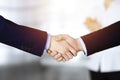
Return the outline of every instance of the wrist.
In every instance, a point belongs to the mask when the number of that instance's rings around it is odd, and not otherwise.
[[[50,39],[49,37],[49,45],[47,49],[46,50],[49,55],[52,51],[50,50],[52,42],[53,36],[51,35],[49,35]]]
[[[79,39],[78,37],[76,40],[76,41],[78,45],[78,49],[79,51],[83,51],[83,48]]]

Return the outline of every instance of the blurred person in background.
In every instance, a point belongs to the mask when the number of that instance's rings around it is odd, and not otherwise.
[[[119,59],[120,61],[120,49],[119,51],[120,46],[118,44],[118,46],[111,48],[110,49],[99,52],[99,54],[95,54],[88,57],[88,59],[84,62],[86,62],[85,66],[90,70],[91,79],[94,80],[112,80],[114,78],[115,80],[119,80],[120,70]],[[111,4],[108,7],[108,3],[107,5],[106,1],[110,1],[108,0],[103,0],[103,1],[98,1],[95,5],[95,9],[94,7],[93,15],[94,13],[96,18],[100,23],[101,25],[102,23],[102,27],[111,27],[108,25],[114,24],[116,22],[120,21],[120,9],[119,11],[120,7],[120,1],[118,0],[112,0]],[[113,37],[113,41],[118,39],[119,40],[119,37],[115,37],[114,39]],[[117,32],[112,32],[112,35],[116,34],[117,35],[119,36],[119,32],[118,34],[115,33]],[[105,7],[104,9],[103,2],[105,2],[105,6]],[[91,43],[93,42],[94,44],[94,41],[90,41],[89,43],[93,44]],[[100,2],[101,2],[102,5],[98,5],[97,4],[99,3],[100,4]],[[100,38],[99,41],[101,40],[101,42],[103,41]],[[105,45],[103,48],[108,46]],[[106,34],[102,33],[104,37],[104,35]],[[107,44],[105,43],[101,43],[102,44]],[[111,43],[111,44],[115,44],[113,43],[115,42]],[[118,31],[120,31],[119,28]],[[107,41],[107,36],[106,39]],[[93,1],[95,0],[91,0]],[[94,24],[93,26],[95,26]],[[120,26],[119,24],[118,26]],[[117,42],[119,43],[119,41]],[[94,12],[95,11],[97,12]],[[98,37],[99,39],[99,36]]]
[[[95,58],[96,60],[93,61],[95,61],[98,62],[99,65],[98,68],[100,72],[102,70],[103,71],[103,70],[106,70],[104,69],[105,67],[108,64],[107,68],[106,67],[107,71],[114,71],[115,70],[115,71],[118,71],[119,70],[119,67],[116,68],[116,67],[112,67],[112,65],[111,65],[113,62],[111,62],[111,60],[114,61],[115,64],[117,61],[116,61],[117,60],[119,61],[118,58],[119,56],[118,55],[115,55],[117,53],[115,52],[115,54],[113,53],[113,55],[109,54],[107,56],[104,56],[102,55],[102,58],[99,58],[99,56],[94,56],[94,57],[97,57]],[[109,18],[114,18],[114,17],[107,17],[108,18],[104,17],[104,20],[100,20],[103,21],[103,24],[104,24],[104,21],[107,21],[108,20],[108,24],[107,25],[117,21],[113,19],[109,19]],[[111,55],[109,62],[107,62],[108,59],[107,58],[108,58],[108,56],[110,56]],[[115,58],[116,56],[118,56],[117,59],[111,59],[111,57],[113,58]],[[96,63],[92,62],[93,64],[95,64],[95,65],[92,66],[95,66],[95,67],[92,68],[95,68],[96,67]],[[118,11],[117,12],[113,11],[114,13],[116,13],[116,14],[120,12]],[[117,16],[117,18],[119,18],[117,14],[115,17]],[[108,8],[108,13],[110,9]],[[100,61],[96,59],[100,59]],[[117,4],[120,4],[116,2]],[[116,5],[116,4],[113,4],[113,5]],[[113,21],[110,21],[110,20],[113,20]],[[106,58],[103,60],[103,58]],[[120,5],[118,5],[116,7]],[[118,1],[118,0],[115,0]],[[119,9],[119,7],[118,8]],[[103,14],[105,14],[103,13]],[[114,57],[113,56],[114,55]],[[93,70],[95,70],[93,69]],[[98,9],[99,10],[99,9]],[[116,9],[117,10],[117,9]],[[112,11],[112,10],[111,10]],[[107,16],[107,15],[106,15]],[[105,19],[106,18],[106,19]],[[110,22],[109,21],[110,21]],[[106,26],[106,25],[105,25]],[[107,57],[107,58],[106,57]],[[107,59],[107,60],[106,59]],[[102,61],[102,62],[101,62]],[[117,64],[118,64],[118,63]],[[110,66],[109,65],[110,65]],[[113,69],[114,68],[114,69]],[[99,73],[99,72],[98,73]]]
[[[120,45],[120,32],[119,34],[120,28],[120,21],[117,22],[107,27],[97,31],[81,37],[79,41],[79,37],[78,39],[73,39],[72,37],[63,35],[61,35],[67,38],[64,38],[75,50],[76,48],[76,51],[81,51],[81,50],[85,52],[86,55],[92,55],[94,53],[107,49]],[[120,80],[120,72],[118,72],[119,70],[116,72],[101,73],[99,72],[92,72],[93,78],[92,80],[103,80],[107,79],[108,80],[112,80],[114,78],[116,80]],[[118,67],[116,66],[118,65],[119,67],[119,63],[115,65],[112,66]],[[63,37],[61,37],[62,40]],[[51,54],[56,54],[54,53],[53,53]],[[62,56],[61,57],[62,59]]]
[[[119,80],[120,78],[119,79],[120,71],[119,73],[120,69],[119,61],[120,59],[120,46],[115,46],[117,47],[111,48],[110,49],[100,52],[98,53],[100,54],[97,54],[90,56],[87,63],[87,67],[89,68],[91,77],[92,80]],[[120,9],[119,11],[120,5],[120,0],[103,0],[103,2],[100,7],[100,4],[99,7],[97,5],[95,9],[94,8],[95,14],[95,18],[98,22],[97,21],[97,25],[92,22],[91,21],[92,26],[90,26],[95,28],[96,26],[100,27],[98,28],[97,29],[98,30],[105,27],[111,27],[107,25],[110,25],[116,22],[120,21]],[[120,37],[116,37],[115,39],[114,37],[114,40],[119,38]],[[92,32],[96,31],[96,29],[94,29],[93,31],[92,29]],[[118,31],[115,31],[115,32],[110,35],[112,35]],[[115,34],[119,36],[119,32],[118,34]],[[115,43],[110,43],[113,44]],[[119,24],[118,26],[120,26]]]

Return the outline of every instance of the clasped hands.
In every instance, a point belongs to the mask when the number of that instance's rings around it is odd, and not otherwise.
[[[76,57],[78,52],[83,50],[83,49],[80,43],[79,38],[75,39],[68,35],[65,35],[61,34],[63,35],[51,36],[50,46],[48,50],[47,51],[49,55],[53,57],[53,58],[59,62],[63,61],[63,62],[67,61],[71,59],[72,59],[75,55]]]

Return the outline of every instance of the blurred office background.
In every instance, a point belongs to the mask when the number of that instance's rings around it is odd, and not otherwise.
[[[76,38],[89,33],[100,29],[104,26],[108,25],[112,21],[105,21],[103,20],[104,16],[102,16],[109,7],[110,3],[111,0],[106,0],[109,2],[105,4],[103,4],[105,0],[54,0],[0,0],[0,15],[4,16],[6,18],[19,24],[28,26],[34,28],[44,30],[51,34],[55,35],[58,34],[68,34],[75,38]],[[90,80],[90,75],[88,69],[88,67],[84,66],[88,63],[89,58],[84,55],[83,52],[79,52],[77,56],[71,60],[67,62],[63,63],[61,62],[59,63],[54,60],[53,60],[45,51],[43,56],[41,57],[36,56],[22,51],[6,45],[0,43],[0,80]],[[95,62],[94,60],[93,66],[97,66],[94,64]],[[86,65],[90,67],[91,64]]]

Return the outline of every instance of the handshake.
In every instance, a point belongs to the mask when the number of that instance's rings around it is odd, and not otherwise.
[[[61,34],[63,35],[51,36],[51,37],[49,49],[47,51],[48,54],[52,57],[59,62],[63,61],[63,62],[67,61],[71,59],[75,56],[77,56],[77,54],[79,51],[83,51],[82,45],[81,44],[79,38],[75,39],[68,35],[65,35]]]

